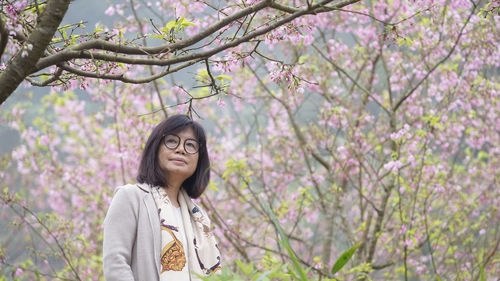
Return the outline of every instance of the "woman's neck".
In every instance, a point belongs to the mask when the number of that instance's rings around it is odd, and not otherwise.
[[[182,182],[173,182],[173,184],[170,180],[164,188],[171,202],[175,207],[179,207],[179,203],[178,198],[179,191],[181,187]]]
[[[175,189],[170,187],[166,187],[165,190],[170,200],[171,204],[175,207],[179,207],[180,205],[178,200],[179,188]]]

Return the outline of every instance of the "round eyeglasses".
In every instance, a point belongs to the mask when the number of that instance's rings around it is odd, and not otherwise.
[[[174,150],[178,147],[181,141],[180,137],[176,135],[170,134],[166,135],[165,134],[163,141],[165,146],[170,149]],[[184,149],[186,153],[191,154],[196,154],[199,150],[200,144],[194,139],[189,138],[184,141]]]

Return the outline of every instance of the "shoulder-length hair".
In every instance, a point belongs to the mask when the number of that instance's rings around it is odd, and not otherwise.
[[[210,163],[206,145],[206,138],[204,130],[202,126],[185,115],[180,114],[169,117],[164,120],[154,128],[146,143],[141,159],[137,177],[138,183],[146,183],[155,186],[167,186],[167,180],[166,175],[160,166],[158,159],[158,152],[160,147],[163,143],[164,136],[168,134],[175,134],[186,128],[191,127],[200,146],[198,152],[199,154],[197,166],[195,172],[183,182],[182,186],[191,198],[198,198],[205,190],[210,179]]]

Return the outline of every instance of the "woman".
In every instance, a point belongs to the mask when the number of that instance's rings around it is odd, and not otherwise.
[[[201,126],[184,115],[176,115],[168,118],[155,127],[147,142],[142,155],[136,184],[130,184],[116,188],[115,193],[104,222],[103,255],[104,278],[108,281],[120,280],[153,281],[176,280],[174,281],[198,280],[197,275],[205,276],[220,269],[220,253],[214,237],[210,229],[210,222],[205,212],[190,199],[197,198],[204,192],[210,177],[210,164],[207,150],[205,133]]]

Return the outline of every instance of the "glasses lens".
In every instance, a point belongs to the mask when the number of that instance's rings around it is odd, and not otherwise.
[[[164,140],[164,142],[167,148],[174,149],[179,145],[179,141],[180,141],[179,137],[178,137],[174,135],[167,135]]]
[[[197,141],[191,139],[187,139],[185,142],[184,147],[186,152],[192,154],[197,153],[199,149],[199,145]]]

